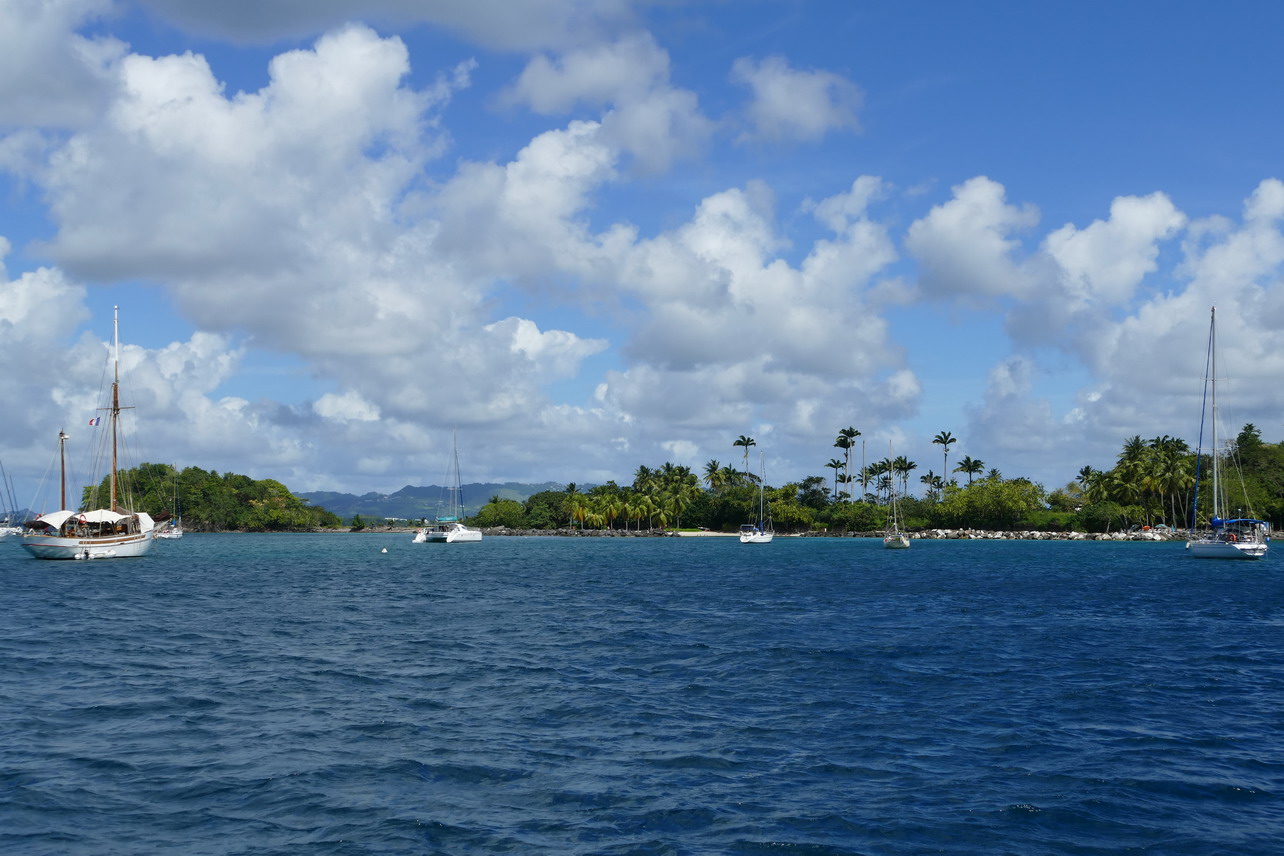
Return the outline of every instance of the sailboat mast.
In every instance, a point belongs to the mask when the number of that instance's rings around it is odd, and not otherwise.
[[[1220,480],[1220,449],[1218,445],[1217,371],[1217,351],[1216,347],[1215,306],[1211,309],[1210,332],[1210,344],[1211,376],[1210,380],[1212,424],[1211,429],[1213,456],[1212,460],[1213,472],[1213,500],[1212,505],[1214,518],[1220,517],[1222,513],[1221,505]]]
[[[59,436],[60,481],[60,508],[67,509],[66,485],[65,466],[65,443],[68,438],[64,431],[60,431]]]
[[[118,305],[114,308],[113,327],[113,368],[112,401],[110,414],[111,440],[110,509],[114,512],[118,512],[117,487],[117,427],[120,408],[119,401],[119,344],[118,321]]]

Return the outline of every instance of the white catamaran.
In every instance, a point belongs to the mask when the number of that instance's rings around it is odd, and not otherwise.
[[[1210,457],[1211,469],[1211,492],[1209,530],[1194,537],[1199,501],[1197,465],[1195,502],[1193,502],[1191,528],[1193,537],[1187,542],[1186,547],[1192,557],[1210,559],[1260,559],[1266,555],[1270,538],[1270,526],[1268,522],[1250,517],[1229,519],[1222,518],[1227,506],[1222,469],[1223,455],[1218,446],[1218,417],[1216,338],[1216,312],[1214,306],[1211,317],[1208,350],[1206,361],[1205,394],[1209,398],[1212,444]],[[1202,448],[1203,426],[1201,421],[1199,462],[1203,460]]]
[[[81,511],[68,509],[66,484],[65,445],[68,438],[65,432],[59,432],[60,510],[44,515],[28,523],[20,544],[32,555],[41,559],[88,559],[134,557],[144,555],[152,545],[155,527],[153,518],[143,512],[136,512],[120,507],[117,474],[120,405],[119,390],[119,335],[118,307],[113,320],[113,376],[110,405],[104,408],[109,413],[110,456],[109,505],[104,508]]]
[[[452,456],[447,478],[445,514],[439,513],[434,523],[428,526],[418,529],[413,539],[413,543],[464,543],[481,542],[483,533],[478,529],[465,526],[461,520],[463,510],[461,481],[457,443],[457,435],[452,435]]]

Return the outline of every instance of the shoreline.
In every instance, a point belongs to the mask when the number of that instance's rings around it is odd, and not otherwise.
[[[1152,542],[1185,541],[1189,537],[1186,533],[1149,531],[1093,533],[1075,531],[932,529],[904,533],[912,540],[990,540]],[[737,538],[739,532],[702,531],[565,529],[542,530],[509,528],[482,528],[483,536],[490,537],[644,538]],[[354,531],[346,529],[318,529],[295,532],[268,532],[252,533],[239,530],[226,530],[211,532],[191,531],[191,534],[227,535],[234,534],[322,534],[345,535],[413,535],[418,527],[392,527]],[[776,532],[780,538],[850,538],[873,539],[884,537],[882,531],[836,533],[822,532],[790,533]]]

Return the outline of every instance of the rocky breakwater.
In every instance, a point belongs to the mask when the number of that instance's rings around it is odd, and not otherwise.
[[[932,529],[908,534],[915,539],[948,540],[1066,540],[1089,541],[1157,541],[1184,540],[1185,535],[1172,532],[1160,532],[1148,530],[1102,533],[1090,533],[1071,531],[1058,532],[1052,531],[1003,531],[960,529]]]
[[[568,528],[552,529],[519,529],[504,527],[489,527],[481,529],[484,536],[549,536],[572,537],[674,537],[677,533],[659,529],[641,530],[613,530]]]

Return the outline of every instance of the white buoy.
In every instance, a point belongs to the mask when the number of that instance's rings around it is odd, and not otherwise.
[[[382,553],[386,554],[388,551],[386,547],[382,549],[381,552]]]

